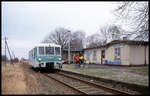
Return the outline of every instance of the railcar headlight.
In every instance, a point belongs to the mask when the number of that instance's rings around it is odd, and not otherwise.
[[[61,58],[59,58],[57,59],[61,60]]]
[[[38,58],[39,61],[41,61],[41,58]]]

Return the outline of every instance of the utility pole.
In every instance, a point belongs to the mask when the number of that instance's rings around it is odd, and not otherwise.
[[[10,52],[7,41],[6,42],[6,43],[9,55],[11,60],[12,60],[12,58]]]
[[[7,38],[6,37],[4,38],[5,42],[5,66],[6,64],[6,40]]]
[[[5,36],[5,56],[6,54],[6,46],[10,57],[10,62],[12,59],[10,52],[7,41],[6,40],[7,38]]]
[[[13,50],[12,53],[15,60],[15,56]]]
[[[68,48],[69,46],[68,51],[68,62],[70,65],[70,41],[71,37],[70,39],[71,35],[71,31],[69,29],[68,33],[69,31],[69,41]]]

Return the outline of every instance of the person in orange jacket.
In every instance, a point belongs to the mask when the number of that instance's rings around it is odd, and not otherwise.
[[[79,64],[79,58],[78,54],[75,58],[75,62],[78,67]]]

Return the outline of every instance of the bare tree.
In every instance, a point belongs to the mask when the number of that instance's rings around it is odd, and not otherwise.
[[[92,35],[87,37],[86,40],[86,48],[92,47],[96,47],[102,45],[103,44],[103,40],[102,40],[100,35],[98,34],[94,34]]]
[[[76,49],[81,49],[85,46],[84,45],[85,34],[86,36],[85,32],[79,30],[74,32],[71,34],[71,48]]]
[[[131,2],[127,1],[129,2],[122,2],[121,4],[115,11],[120,19],[123,19],[127,21],[130,26],[131,26],[134,31],[132,32],[130,32],[126,35],[132,35],[130,36],[134,35],[136,37],[133,39],[138,40],[148,40],[149,38],[149,21],[148,23],[149,18],[148,13],[149,15],[149,10],[148,1],[146,2],[147,1],[141,2],[142,1],[138,2],[137,1],[135,2]]]
[[[120,32],[121,28],[115,25],[111,25],[111,26],[108,25],[103,27],[100,29],[100,36],[102,40],[103,38],[103,44],[107,43],[113,40],[120,40],[122,35],[122,34],[121,30]]]
[[[57,28],[49,34],[42,42],[43,43],[53,43],[61,45],[62,48],[62,53],[63,51],[63,50],[68,49],[69,39],[69,34],[68,29],[62,28]],[[83,47],[84,40],[85,36],[85,32],[84,32],[80,30],[73,32],[71,32],[71,38],[70,42],[71,50],[73,50],[82,49]]]
[[[53,43],[61,45],[62,49],[68,48],[68,44],[69,36],[68,29],[62,28],[57,28],[49,34],[42,42],[43,43]]]

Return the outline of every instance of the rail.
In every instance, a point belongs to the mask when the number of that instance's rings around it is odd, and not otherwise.
[[[127,95],[132,95],[126,92],[121,91],[116,89],[110,88],[103,85],[95,84],[97,83],[90,82],[86,80],[80,79],[73,76],[68,75],[61,72],[57,72],[53,74],[51,74],[41,73],[47,77],[59,82],[65,85],[78,92],[82,94],[87,95],[92,93],[94,94],[103,92],[101,93],[104,94],[102,93],[106,94],[104,93],[112,94]],[[76,86],[70,85],[72,84],[69,84],[74,82],[76,81],[76,85],[75,83]],[[66,78],[66,80],[61,80],[59,79],[64,79],[62,78]],[[85,87],[86,89],[87,90],[87,87],[89,91],[87,91],[85,91]],[[65,82],[66,81],[68,80],[68,82],[71,82],[69,83]],[[93,89],[95,90],[93,92],[92,88]],[[99,90],[103,90],[104,91],[99,91]],[[80,82],[80,84],[77,84],[78,83]],[[90,92],[91,89],[92,91]],[[70,78],[70,81],[69,80]]]

